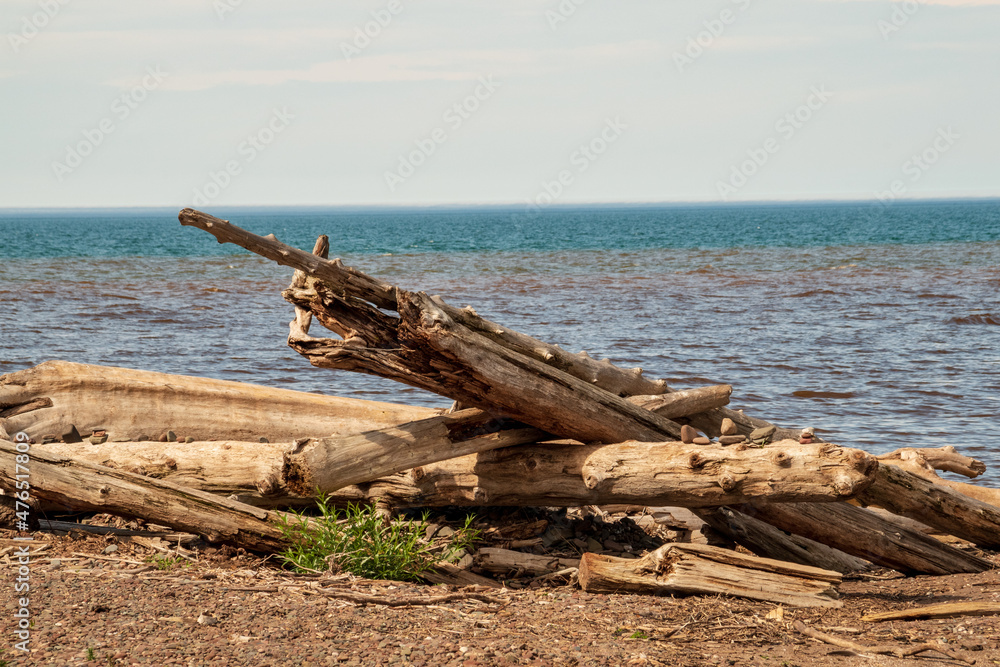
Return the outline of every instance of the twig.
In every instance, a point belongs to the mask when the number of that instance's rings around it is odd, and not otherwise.
[[[382,605],[392,607],[407,606],[435,605],[460,600],[477,600],[489,604],[504,604],[504,600],[484,594],[471,592],[457,592],[439,596],[421,597],[397,597],[368,595],[338,591],[330,591],[322,588],[317,591],[323,595],[337,599],[347,600],[359,604],[371,604]]]
[[[874,654],[891,655],[901,658],[912,656],[927,651],[935,651],[955,660],[972,665],[976,662],[964,657],[952,650],[937,644],[925,643],[904,648],[896,646],[883,645],[877,646],[867,646],[810,628],[800,621],[793,621],[793,628],[798,632],[819,641],[863,654]]]
[[[103,556],[86,554],[79,552],[72,552],[72,556],[78,556],[84,559],[93,559],[107,561],[118,562],[142,566],[147,565],[147,563],[141,562],[120,558],[115,558]]]

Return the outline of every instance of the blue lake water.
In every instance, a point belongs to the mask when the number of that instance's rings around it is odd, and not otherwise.
[[[676,389],[723,381],[734,386],[732,406],[788,426],[813,426],[827,439],[879,453],[900,447],[952,445],[991,464],[982,483],[1000,485],[1000,201],[873,203],[550,208],[533,213],[518,208],[337,210],[327,209],[240,209],[208,211],[241,226],[310,249],[317,234],[329,234],[332,256],[406,288],[427,291],[542,339],[667,378]],[[314,368],[284,345],[292,309],[279,295],[290,279],[290,271],[177,222],[176,211],[79,211],[0,213],[0,374],[53,358],[246,381],[301,390],[443,406],[448,400],[378,378]]]

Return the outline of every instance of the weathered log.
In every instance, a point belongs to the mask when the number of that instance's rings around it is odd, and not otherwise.
[[[886,521],[868,510],[845,503],[830,503],[822,505],[814,503],[756,503],[735,507],[740,511],[789,532],[797,534],[883,566],[908,574],[928,574],[941,575],[984,571],[993,567],[990,562],[943,543],[921,532],[913,531]]]
[[[936,474],[935,470],[942,470],[964,475],[973,478],[985,472],[986,468],[984,462],[959,454],[952,445],[939,448],[902,448],[878,457],[880,461],[897,466],[909,472],[924,478],[936,484],[946,486],[953,490],[980,501],[1000,508],[1000,489],[959,482],[943,478]]]
[[[279,523],[279,513],[261,509],[168,482],[108,468],[76,459],[53,455],[38,446],[30,449],[27,464],[17,463],[18,452],[13,442],[0,440],[0,486],[8,491],[15,489],[18,474],[30,472],[31,496],[75,509],[109,513],[146,520],[181,531],[199,534],[210,542],[221,542],[258,551],[272,552],[284,547],[285,541]]]
[[[344,337],[342,341],[310,337],[298,315],[291,326],[289,345],[317,366],[375,374],[443,395],[481,409],[496,411],[556,435],[584,441],[617,442],[628,439],[655,441],[680,437],[678,424],[631,404],[612,391],[598,387],[602,377],[639,379],[641,372],[631,372],[576,356],[567,368],[558,367],[565,356],[554,347],[482,320],[471,308],[460,310],[420,292],[411,292],[383,283],[334,261],[287,246],[270,237],[257,236],[212,216],[186,209],[180,213],[181,223],[205,230],[222,242],[232,242],[308,274],[316,279],[302,289],[296,279],[283,296],[297,307],[310,311],[325,327]],[[642,394],[662,393],[666,387],[657,385]],[[489,325],[496,326],[491,336],[483,332]],[[582,379],[568,371],[581,372],[588,370]],[[398,316],[387,315],[386,310],[395,310]]]
[[[856,497],[863,504],[881,507],[895,514],[919,521],[937,530],[967,540],[987,549],[1000,549],[1000,508],[974,499],[896,466],[882,463],[871,486]]]
[[[696,514],[715,530],[759,556],[840,572],[845,574],[870,569],[872,564],[865,560],[801,536],[787,533],[769,524],[737,511],[724,508],[696,510]]]
[[[281,479],[283,455],[294,447],[294,442],[268,443],[238,441],[144,442],[109,442],[94,445],[88,442],[72,444],[56,443],[32,446],[32,452],[45,452],[51,456],[71,458],[120,471],[162,480],[176,485],[224,496],[234,496],[234,500],[261,507],[312,506],[316,501],[315,493],[297,495],[288,491]]]
[[[639,559],[626,559],[590,553],[582,554],[578,575],[580,586],[585,591],[595,593],[695,594],[722,594],[785,604],[798,607],[841,607],[836,587],[841,581],[840,573],[771,559],[748,556],[724,549],[704,545],[682,544],[667,544]]]
[[[573,506],[613,504],[719,506],[761,497],[779,501],[832,501],[854,496],[868,484],[876,466],[874,458],[863,452],[825,444],[775,443],[763,449],[689,445],[677,442],[653,443],[628,442],[608,445],[536,444],[502,448],[437,462],[335,491],[330,498],[337,504],[383,499],[397,508],[443,506]],[[182,444],[147,442],[35,446],[40,450],[48,448],[99,463],[127,466],[140,449],[145,451],[142,466],[169,481],[179,480],[192,487],[240,494],[238,498],[271,506],[285,502],[300,503],[302,498],[287,493],[279,475],[267,494],[261,493],[259,482],[281,467],[285,444],[227,442],[224,458],[199,443]],[[234,466],[231,460],[247,456],[248,466]]]
[[[579,568],[579,559],[553,557],[520,552],[507,549],[486,547],[478,550],[474,555],[475,566],[485,571],[513,578],[524,576],[536,577],[552,573],[569,568]]]
[[[386,427],[439,414],[438,410],[272,388],[236,382],[51,360],[29,369],[0,376],[0,426],[11,434],[24,430],[38,442],[47,434],[58,435],[73,425],[83,435],[98,429],[107,430],[111,440],[136,440],[143,434],[155,439],[168,430],[200,440],[257,440],[262,436],[274,441],[350,433]]]

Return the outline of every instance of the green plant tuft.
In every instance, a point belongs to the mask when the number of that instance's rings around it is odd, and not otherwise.
[[[414,581],[436,564],[451,560],[478,538],[478,532],[471,527],[475,516],[467,516],[463,526],[449,537],[430,541],[425,538],[428,525],[426,512],[419,520],[404,520],[388,521],[380,515],[374,505],[349,504],[343,511],[332,507],[329,497],[320,496],[317,500],[320,516],[312,517],[294,511],[280,517],[280,527],[291,546],[279,555],[285,564],[300,572],[346,571],[364,578]]]
[[[96,659],[95,652],[94,654],[94,649],[88,646],[87,651],[87,658],[85,658],[89,661],[92,661]]]

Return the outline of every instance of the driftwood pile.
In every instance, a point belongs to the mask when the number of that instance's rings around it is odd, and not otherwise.
[[[296,270],[284,297],[296,307],[287,343],[317,367],[375,374],[451,398],[457,403],[448,411],[317,395],[229,382],[56,361],[0,377],[0,487],[12,506],[18,482],[16,432],[30,436],[30,496],[49,506],[105,512],[139,519],[255,551],[281,550],[280,509],[312,504],[318,491],[339,503],[369,501],[400,509],[460,506],[573,507],[597,506],[679,507],[692,509],[707,525],[757,556],[701,544],[671,543],[635,559],[589,552],[569,560],[497,549],[484,549],[473,559],[480,571],[573,572],[584,590],[604,592],[723,593],[799,605],[836,605],[840,576],[875,564],[910,574],[977,572],[993,567],[988,559],[928,535],[930,531],[955,536],[984,549],[1000,549],[1000,498],[995,490],[941,480],[934,469],[977,476],[985,467],[951,449],[902,449],[879,458],[727,409],[731,388],[726,385],[674,391],[662,381],[539,341],[433,297],[385,283],[327,257],[329,243],[321,236],[312,254],[251,233],[209,215],[185,209],[180,221]],[[313,317],[340,338],[313,337],[309,331]]]

